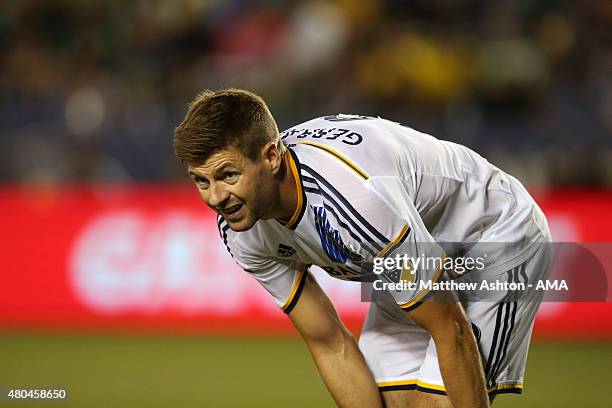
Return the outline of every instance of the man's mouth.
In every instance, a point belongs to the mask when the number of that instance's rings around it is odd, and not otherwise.
[[[244,204],[239,204],[231,206],[225,208],[221,210],[221,214],[225,217],[230,217],[238,214],[238,212],[242,209],[243,205]]]

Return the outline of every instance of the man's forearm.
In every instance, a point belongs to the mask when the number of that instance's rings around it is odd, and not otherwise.
[[[367,366],[364,358],[358,347],[354,338],[349,333],[345,333],[339,341],[332,343],[326,343],[310,342],[308,346],[322,378],[337,404],[341,407],[382,407],[381,398],[373,377]]]
[[[453,334],[451,338],[435,341],[439,360],[440,369],[449,398],[455,408],[480,408],[489,407],[489,401],[486,391],[485,380],[480,356],[475,339],[470,328],[463,324],[463,327],[457,327],[457,331]]]

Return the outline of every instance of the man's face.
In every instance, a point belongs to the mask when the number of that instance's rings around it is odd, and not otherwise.
[[[188,171],[205,203],[212,209],[223,216],[233,231],[244,231],[250,229],[256,221],[266,216],[271,205],[274,201],[278,190],[276,181],[273,175],[268,162],[260,157],[255,163],[234,147],[229,147],[210,156],[202,166],[189,166]]]

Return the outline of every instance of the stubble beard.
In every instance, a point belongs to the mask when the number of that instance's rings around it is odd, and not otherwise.
[[[250,229],[261,219],[267,219],[272,218],[271,213],[273,207],[278,198],[274,199],[278,195],[278,191],[275,192],[273,187],[268,183],[261,183],[264,190],[260,190],[260,192],[256,198],[252,200],[252,204],[246,206],[247,211],[243,219],[235,223],[228,222],[231,229],[237,232],[246,231]]]

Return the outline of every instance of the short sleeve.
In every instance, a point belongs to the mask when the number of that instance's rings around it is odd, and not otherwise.
[[[247,247],[243,241],[248,238],[232,231],[223,219],[219,216],[218,223],[219,233],[229,253],[240,267],[256,279],[272,296],[279,307],[287,314],[293,309],[299,298],[308,274],[308,265],[289,259],[285,260],[278,259],[258,253],[252,248]]]
[[[438,281],[441,277],[446,256],[445,251],[436,242],[427,229],[406,190],[401,179],[396,177],[372,177],[366,181],[367,187],[381,199],[381,211],[385,211],[389,217],[398,218],[405,224],[401,231],[378,253],[374,260],[374,270],[381,282],[402,284],[389,287],[385,286],[386,290],[405,311],[411,310],[418,306],[430,292],[433,284]],[[381,288],[380,284],[374,285],[374,289]],[[386,259],[391,260],[385,264]]]
[[[296,261],[273,259],[264,259],[247,256],[243,254],[242,259],[238,262],[241,267],[258,281],[273,297],[277,305],[287,314],[291,312],[300,297],[308,273],[308,265]]]

